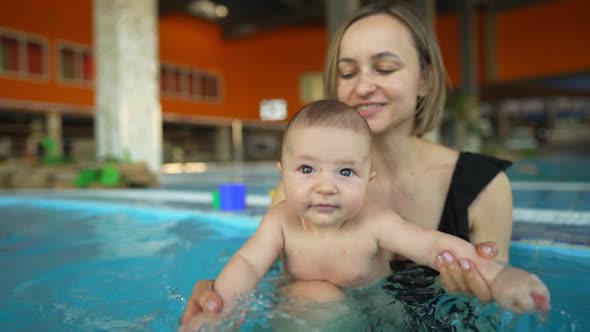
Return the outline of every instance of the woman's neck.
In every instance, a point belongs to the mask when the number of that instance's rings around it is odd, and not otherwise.
[[[425,141],[413,134],[396,130],[390,130],[373,136],[372,150],[373,160],[373,166],[378,174],[385,172],[393,175],[399,171],[413,169],[424,161],[424,157],[422,151]]]

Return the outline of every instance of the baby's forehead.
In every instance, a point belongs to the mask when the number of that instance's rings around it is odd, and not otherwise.
[[[358,140],[358,136],[365,136],[370,139],[370,134],[366,134],[358,130],[351,128],[335,126],[321,125],[304,125],[298,124],[289,128],[287,135],[287,139],[290,136],[295,137],[299,137],[304,135],[319,134],[323,134],[328,138],[336,134],[340,134],[338,139],[341,141],[349,141]]]
[[[355,130],[347,128],[319,126],[301,126],[290,128],[283,143],[284,152],[300,155],[305,155],[311,150],[318,152],[326,151],[332,153],[336,150],[340,151],[345,154],[358,157],[359,158],[348,158],[361,160],[370,154],[370,138]]]

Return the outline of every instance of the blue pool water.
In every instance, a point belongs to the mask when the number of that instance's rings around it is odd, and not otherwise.
[[[195,280],[215,277],[222,266],[256,228],[257,220],[251,217],[200,212],[109,203],[11,197],[0,197],[0,265],[3,271],[0,275],[0,323],[3,331],[99,331],[103,330],[126,331],[173,331]],[[514,316],[496,309],[494,305],[476,306],[476,310],[498,321],[502,329],[518,331],[584,331],[590,329],[590,290],[587,286],[590,273],[590,250],[581,248],[548,247],[513,243],[510,262],[537,274],[545,281],[552,292],[552,309],[547,323],[539,324],[535,315]],[[435,309],[435,317],[449,321],[454,308],[468,300],[451,298],[450,304]],[[257,326],[256,331],[265,325],[256,321],[265,321],[274,313],[271,305],[257,311],[257,317],[246,322],[245,327]],[[268,291],[257,298],[259,304],[273,298]],[[271,283],[278,273],[276,266],[265,283]]]
[[[552,156],[547,156],[524,159],[515,162],[514,165],[507,170],[507,174],[512,181],[540,181],[563,182],[590,182],[590,157],[581,155],[554,155]]]

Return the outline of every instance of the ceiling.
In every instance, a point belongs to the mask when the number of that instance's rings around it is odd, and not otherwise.
[[[215,22],[221,25],[224,38],[229,39],[242,37],[266,30],[274,29],[283,26],[307,24],[324,24],[325,10],[325,0],[159,0],[159,16],[181,12],[192,16],[196,18]],[[478,7],[482,7],[492,4],[499,10],[508,10],[515,7],[529,5],[549,0],[466,0]],[[436,0],[437,12],[441,15],[456,13],[462,0]],[[221,17],[215,14],[215,7],[224,6],[221,14],[227,14]],[[376,0],[359,0],[361,5],[373,2]],[[211,10],[208,14],[206,9]]]

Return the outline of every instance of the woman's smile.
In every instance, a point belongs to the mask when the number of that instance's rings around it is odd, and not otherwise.
[[[385,103],[371,103],[369,104],[363,104],[354,106],[355,109],[366,119],[377,113],[382,110],[385,105]]]

